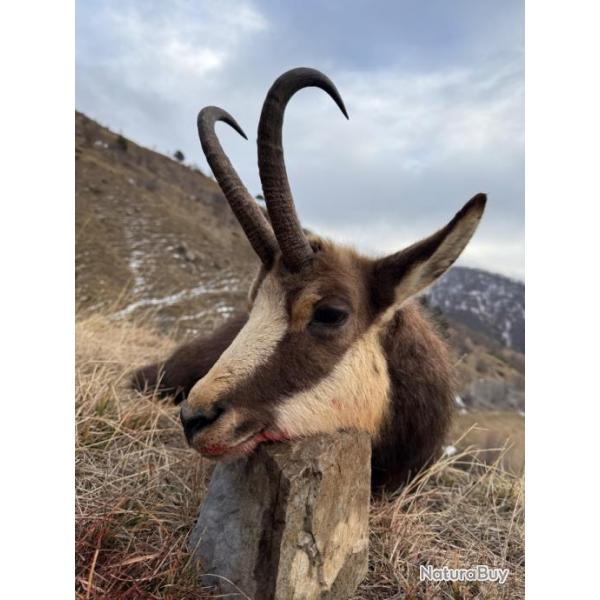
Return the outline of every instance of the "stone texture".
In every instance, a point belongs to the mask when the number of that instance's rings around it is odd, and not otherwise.
[[[201,567],[203,585],[215,585],[221,593],[233,594],[230,598],[250,598],[254,600],[276,600],[347,599],[366,575],[368,555],[368,517],[370,493],[370,465],[371,443],[367,433],[342,432],[331,435],[321,435],[294,442],[261,445],[251,456],[217,465],[189,543],[192,552]]]

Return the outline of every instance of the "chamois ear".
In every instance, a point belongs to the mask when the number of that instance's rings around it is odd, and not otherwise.
[[[447,225],[432,235],[394,254],[378,260],[374,264],[373,298],[377,310],[384,310],[390,306],[400,304],[410,297],[427,287],[443,274],[456,260],[462,252],[474,233],[481,219],[486,203],[486,194],[477,194],[461,209]]]

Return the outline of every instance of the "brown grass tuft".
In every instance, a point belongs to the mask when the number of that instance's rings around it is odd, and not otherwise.
[[[185,545],[210,475],[211,466],[186,448],[175,407],[153,398],[144,397],[127,389],[128,372],[134,367],[167,354],[174,342],[155,334],[146,324],[119,323],[94,315],[77,323],[76,476],[76,593],[78,599],[126,598],[211,598],[209,591],[199,589]],[[354,599],[429,598],[522,598],[524,594],[523,479],[494,466],[465,464],[466,454],[459,454],[437,463],[396,497],[380,499],[371,506],[370,572]],[[427,584],[418,581],[420,565],[470,567],[479,564],[510,568],[510,575],[504,587],[493,583]]]
[[[524,597],[524,479],[509,473],[494,465],[474,462],[472,451],[445,458],[428,469],[395,497],[382,499],[371,506],[370,571],[356,598],[367,600],[383,598],[430,599],[515,599]],[[505,584],[468,582],[441,583],[421,582],[419,578],[420,565],[431,565],[435,567],[466,568],[481,565],[509,569],[510,574]]]
[[[144,397],[127,389],[128,370],[133,366],[163,355],[173,346],[170,341],[153,334],[146,329],[127,324],[116,325],[103,317],[92,317],[77,323],[76,478],[77,483],[76,516],[76,589],[78,598],[196,598],[209,597],[198,590],[185,547],[185,542],[205,489],[209,466],[188,450],[181,434],[176,408],[152,398]]]

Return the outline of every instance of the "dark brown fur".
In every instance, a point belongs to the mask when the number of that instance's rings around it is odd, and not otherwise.
[[[373,449],[372,464],[372,484],[374,488],[384,487],[394,489],[411,479],[421,469],[439,456],[450,422],[454,405],[454,385],[451,360],[446,346],[437,333],[433,325],[416,302],[409,302],[396,313],[383,336],[382,342],[387,358],[391,385],[390,414]]]

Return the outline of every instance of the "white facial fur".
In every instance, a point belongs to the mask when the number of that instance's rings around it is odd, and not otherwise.
[[[199,408],[209,406],[217,396],[234,387],[237,382],[253,373],[260,365],[265,363],[273,353],[278,343],[286,333],[288,326],[288,320],[285,307],[285,295],[280,283],[273,275],[267,274],[259,289],[247,322],[230,346],[225,351],[207,374],[194,385],[187,400],[189,406]]]
[[[275,426],[290,437],[302,436],[320,432],[331,432],[346,428],[357,428],[368,431],[375,438],[380,425],[386,414],[390,388],[390,381],[385,357],[379,341],[379,331],[377,327],[372,327],[352,345],[330,374],[311,388],[298,393],[287,399],[278,407]]]

